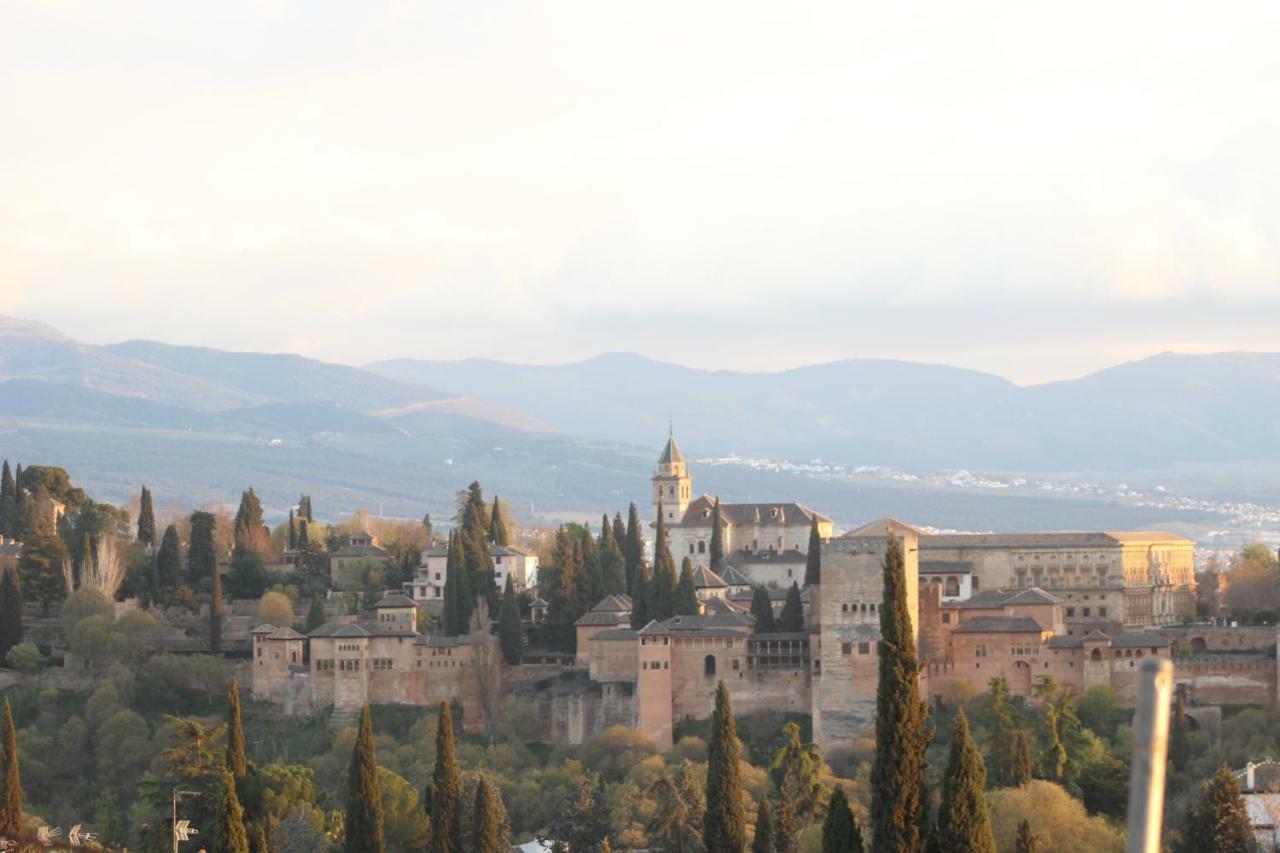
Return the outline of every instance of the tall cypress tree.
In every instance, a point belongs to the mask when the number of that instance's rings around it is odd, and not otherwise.
[[[754,633],[774,633],[778,630],[776,624],[771,601],[767,588],[761,585],[754,586],[751,608],[751,613],[755,618]]]
[[[469,632],[474,603],[473,591],[470,582],[471,578],[467,567],[462,530],[455,530],[450,533],[449,548],[446,563],[446,578],[444,594],[444,631],[446,636],[459,636]]]
[[[649,600],[650,618],[661,621],[670,617],[673,613],[675,588],[677,581],[673,558],[670,549],[660,499],[659,503],[655,537],[654,565],[651,584],[649,586]]]
[[[3,748],[0,752],[0,770],[3,774],[3,785],[0,789],[0,837],[16,838],[23,830],[23,793],[20,778],[16,731],[9,702],[6,697],[4,704],[3,722],[4,728]]]
[[[306,550],[309,545],[309,530],[308,532],[309,522],[304,518],[299,521],[297,547],[301,550]]]
[[[205,578],[211,578],[217,571],[217,555],[214,537],[216,518],[210,512],[196,511],[190,515],[190,539],[188,547],[188,577],[193,582]]]
[[[181,582],[182,567],[181,562],[181,547],[178,532],[175,525],[171,524],[166,527],[156,558],[157,581],[162,589],[175,589]]]
[[[883,564],[883,603],[880,610],[881,636],[877,687],[876,750],[871,772],[873,837],[876,850],[888,853],[905,853],[918,850],[922,842],[919,823],[924,779],[924,758],[928,740],[925,729],[927,708],[919,693],[918,668],[912,624],[907,605],[905,568],[899,540],[890,534]]]
[[[961,853],[995,853],[996,847],[991,830],[988,806],[985,796],[986,772],[981,756],[972,738],[965,714],[962,709],[957,709],[955,725],[936,828],[939,849]]]
[[[649,583],[642,564],[633,583],[632,598],[632,611],[631,624],[634,629],[642,628],[651,620],[649,602],[650,598]]]
[[[251,487],[242,494],[242,498],[235,518],[234,529],[235,540],[237,544],[249,545],[257,540],[263,527],[262,505]]]
[[[16,482],[10,468],[9,461],[5,458],[0,475],[0,537],[13,538],[17,536],[17,522],[18,514]]]
[[[214,840],[211,853],[249,853],[249,843],[244,821],[244,813],[236,791],[235,779],[228,768],[224,768],[220,771],[219,798],[217,807]]]
[[[230,683],[228,696],[229,702],[226,735],[226,766],[236,780],[242,779],[246,773],[244,734],[241,717],[240,700],[237,677],[233,675]]]
[[[496,493],[495,495],[490,516],[489,540],[494,544],[503,546],[510,545],[509,536],[505,520],[501,513],[501,507]]]
[[[842,788],[836,787],[829,800],[827,814],[823,824],[822,853],[862,853],[864,846],[861,828],[849,805],[847,797]]]
[[[1253,833],[1241,792],[1240,783],[1224,762],[1215,775],[1202,786],[1200,799],[1189,806],[1186,813],[1182,846],[1183,853],[1246,853],[1253,849]]]
[[[820,585],[821,581],[821,538],[819,530],[817,514],[812,515],[806,562],[806,569],[804,583],[805,587]]]
[[[1032,831],[1029,821],[1024,819],[1019,822],[1015,836],[1014,853],[1038,853],[1038,840]]]
[[[447,702],[441,702],[436,735],[436,756],[432,779],[430,802],[431,832],[428,853],[462,853],[462,810],[461,806],[462,786],[460,770],[455,755],[451,710]]]
[[[643,539],[636,505],[632,502],[629,507],[625,541],[624,554],[626,561],[625,567],[628,592],[634,599],[638,597],[636,591],[638,580],[644,569],[644,550]]]
[[[700,611],[700,605],[697,596],[690,558],[685,557],[682,562],[681,574],[674,593],[673,610],[675,615],[697,615]]]
[[[11,649],[22,642],[23,631],[21,586],[16,569],[0,566],[0,665],[4,664]]]
[[[137,525],[137,538],[139,542],[149,545],[155,544],[157,538],[156,531],[156,523],[154,513],[152,495],[149,489],[144,484],[141,489],[139,515]]]
[[[778,620],[778,631],[792,633],[804,632],[805,628],[805,620],[799,587],[794,581],[789,590]]]
[[[309,633],[325,624],[326,616],[323,601],[318,593],[312,596],[304,626],[304,633]]]
[[[620,512],[615,512],[612,524],[612,531],[613,539],[624,559],[624,567],[625,565],[626,527],[621,517]],[[624,588],[621,592],[629,593],[628,589]]]
[[[524,637],[523,627],[513,583],[512,576],[508,574],[505,584],[498,622],[498,632],[499,642],[506,662],[511,665],[518,665],[521,660]]]
[[[620,544],[606,514],[602,518],[601,534],[597,543],[597,558],[599,562],[605,594],[627,594],[625,572],[625,559],[622,553]]]
[[[378,767],[369,705],[364,704],[351,760],[348,770],[347,802],[344,852],[349,853],[383,853],[385,847],[383,829],[383,815],[378,775]]]
[[[210,603],[210,648],[214,654],[221,654],[222,627],[224,608],[222,593],[222,585],[221,574],[215,561],[212,573],[212,583]]]
[[[772,811],[768,797],[762,797],[758,805],[755,828],[755,833],[751,849],[753,853],[775,853],[774,836],[775,832],[773,822]]]
[[[717,688],[708,749],[706,800],[703,834],[704,845],[707,853],[743,853],[745,846],[745,816],[743,812],[743,793],[739,759],[739,746],[728,688],[721,680]]]
[[[297,549],[297,533],[295,517],[293,508],[290,508],[288,517],[287,538],[287,548],[292,551]]]
[[[509,849],[509,839],[503,838],[502,827],[502,816],[504,808],[501,802],[500,795],[495,786],[482,776],[477,783],[474,804],[472,812],[473,819],[470,835],[470,853],[506,853]]]
[[[1024,731],[1020,729],[1014,733],[1014,754],[1012,782],[1017,787],[1026,787],[1032,780],[1032,761],[1029,735]]]
[[[724,558],[723,523],[719,498],[717,497],[714,503],[711,518],[712,529],[709,547],[711,569],[719,571]]]

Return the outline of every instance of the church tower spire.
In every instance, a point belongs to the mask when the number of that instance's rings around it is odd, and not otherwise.
[[[659,511],[664,515],[663,521],[668,526],[679,525],[692,498],[692,480],[688,473],[684,457],[675,439],[673,429],[669,428],[668,440],[657,463],[652,480],[653,521],[656,526]]]

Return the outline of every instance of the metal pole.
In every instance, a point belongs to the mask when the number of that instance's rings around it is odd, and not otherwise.
[[[1146,658],[1139,668],[1138,704],[1133,727],[1133,749],[1129,787],[1126,853],[1159,853],[1165,790],[1166,763],[1174,663],[1168,659]]]

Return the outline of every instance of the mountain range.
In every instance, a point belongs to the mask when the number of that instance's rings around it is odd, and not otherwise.
[[[992,374],[943,366],[881,360],[849,360],[768,373],[699,370],[628,354],[608,354],[574,364],[531,366],[476,359],[453,361],[394,360],[354,368],[289,354],[242,353],[137,340],[102,346],[83,343],[42,324],[0,316],[0,456],[64,466],[95,495],[123,500],[144,481],[174,506],[234,501],[243,487],[253,484],[270,511],[281,512],[303,490],[334,515],[363,506],[413,518],[425,511],[452,514],[453,492],[476,478],[529,516],[552,521],[645,503],[654,456],[672,423],[690,458],[744,456],[920,470],[965,469],[1006,472],[1103,472],[1120,479],[1135,471],[1274,465],[1280,458],[1272,426],[1280,412],[1280,354],[1158,355],[1069,381],[1022,387]],[[924,524],[967,529],[1114,527],[1202,522],[1195,512],[1123,506],[1102,499],[1035,495],[956,493],[913,483],[835,482],[744,466],[695,463],[695,487],[736,500],[797,499],[822,507],[846,524],[890,512]]]

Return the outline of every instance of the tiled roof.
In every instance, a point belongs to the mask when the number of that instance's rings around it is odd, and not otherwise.
[[[340,549],[330,553],[330,557],[386,557],[388,552],[376,545],[347,545]]]
[[[1117,636],[1112,638],[1112,646],[1133,648],[1140,647],[1167,647],[1171,644],[1167,638],[1153,632],[1134,632]]]
[[[749,612],[749,606],[739,605],[732,601],[727,600],[718,596],[711,596],[703,605],[705,612],[709,614],[726,613],[740,613]]]
[[[1107,532],[1058,532],[1022,533],[954,534],[924,535],[920,538],[919,545],[922,553],[933,548],[1047,548],[1062,547],[1075,548],[1112,547],[1125,542],[1141,543],[1146,542],[1190,542],[1183,537],[1160,531],[1111,531]]]
[[[675,616],[661,622],[651,621],[639,631],[640,635],[662,635],[695,634],[703,636],[737,636],[749,633],[754,621],[748,614],[726,613],[706,615],[685,615]]]
[[[941,560],[919,560],[919,574],[966,574],[971,572],[973,564],[969,561]]]
[[[619,641],[634,641],[639,635],[637,631],[629,627],[618,627],[604,630],[595,633],[591,635],[590,640]]]
[[[304,635],[290,627],[286,627],[277,630],[267,637],[268,640],[294,640],[305,639]]]
[[[632,601],[629,595],[623,594],[611,594],[600,600],[596,605],[591,608],[591,612],[622,613],[620,612],[630,613],[632,609]]]
[[[415,640],[415,645],[419,645],[435,647],[455,647],[465,645],[470,645],[469,637],[426,635],[424,635]]]
[[[788,564],[804,564],[808,561],[805,553],[795,549],[789,549],[781,551],[774,551],[768,550],[755,552],[744,549],[734,552],[726,558],[726,563],[736,566],[749,566],[755,564],[775,563]]]
[[[914,526],[891,517],[883,517],[843,534],[842,538],[877,538],[884,539],[891,535],[898,536],[905,534],[911,534],[922,537],[924,532]]]
[[[987,590],[958,603],[959,607],[963,609],[986,609],[995,608],[1011,605],[1050,605],[1063,603],[1061,599],[1035,586],[1027,589],[1017,590]]]
[[[725,564],[719,574],[727,586],[750,586],[753,581],[733,566]]]
[[[726,582],[717,574],[710,569],[704,566],[699,566],[693,569],[692,574],[695,588],[699,589],[716,588],[723,588],[727,586]]]
[[[963,621],[954,629],[954,633],[1034,633],[1039,634],[1048,629],[1037,620],[1030,617],[1006,617],[985,616],[971,618]]]
[[[273,625],[265,623],[251,630],[250,634],[273,634],[277,629],[277,627]]]
[[[814,516],[821,522],[831,522],[829,518],[801,504],[793,502],[775,503],[748,503],[720,504],[721,520],[727,526],[747,526],[758,524],[803,526],[809,527]],[[703,495],[690,502],[680,523],[681,527],[711,527],[713,510],[715,499],[707,495]]]
[[[415,602],[407,596],[401,593],[394,593],[385,596],[374,605],[375,609],[392,608],[409,608],[417,606]]]
[[[630,612],[606,611],[598,611],[592,610],[584,614],[574,622],[575,626],[587,627],[591,626],[629,624],[630,620]]]
[[[328,635],[337,638],[369,637],[372,633],[358,624],[345,624],[337,627]]]
[[[1077,636],[1061,635],[1056,635],[1049,638],[1047,645],[1050,648],[1080,648],[1083,643],[1083,638]]]

